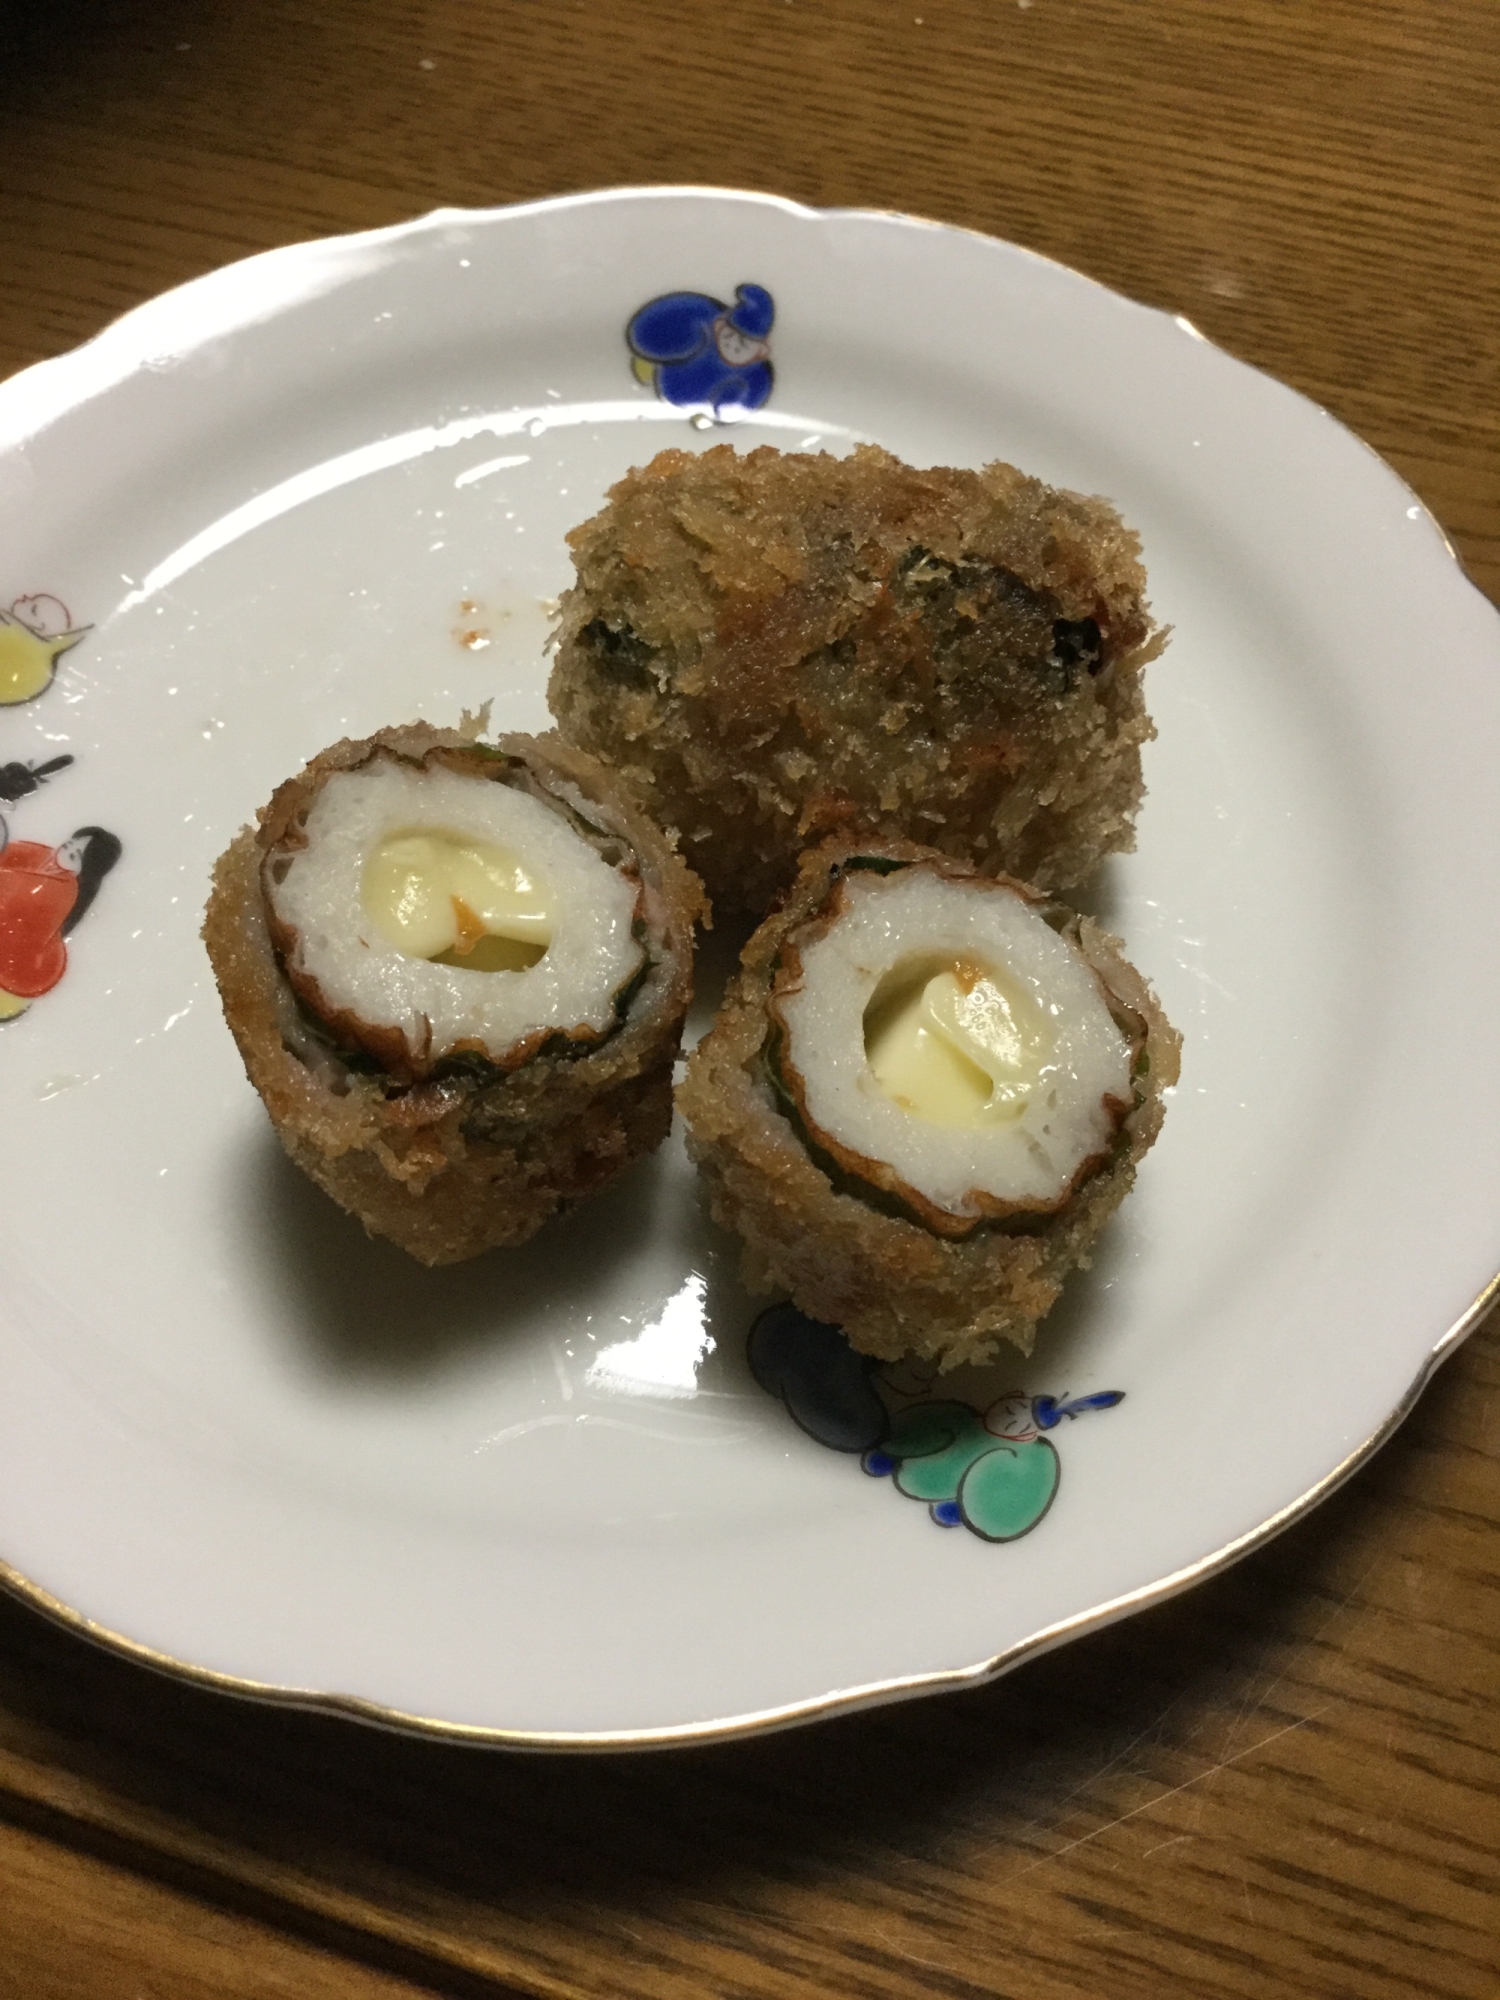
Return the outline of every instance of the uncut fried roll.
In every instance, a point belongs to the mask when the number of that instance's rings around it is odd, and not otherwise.
[[[949,1365],[989,1358],[1002,1337],[1029,1354],[1036,1326],[1124,1196],[1163,1119],[1163,1093],[1177,1078],[1179,1041],[1143,980],[1103,930],[1008,877],[990,877],[915,845],[829,843],[805,858],[789,901],[755,933],[713,1028],[692,1057],[677,1099],[689,1126],[688,1148],[709,1181],[714,1216],[743,1239],[745,1280],[754,1291],[788,1293],[805,1314],[841,1326],[856,1349],[890,1360],[910,1353]]]
[[[742,456],[726,445],[697,455],[670,449],[614,486],[602,511],[570,534],[578,581],[564,599],[549,700],[564,736],[627,772],[717,901],[763,914],[794,874],[799,853],[826,837],[868,834],[919,839],[945,853],[1058,890],[1082,881],[1105,854],[1130,847],[1142,789],[1140,747],[1154,733],[1143,699],[1142,668],[1165,644],[1147,611],[1138,540],[1106,501],[1053,489],[1002,462],[981,470],[915,469],[869,445],[842,459],[761,448]]]
[[[288,1155],[338,1203],[428,1265],[452,1262],[529,1238],[549,1217],[601,1187],[661,1141],[670,1126],[672,1069],[692,988],[693,923],[703,907],[700,886],[662,836],[603,767],[552,738],[503,737],[493,744],[421,723],[334,745],[286,784],[218,862],[203,931],[229,1025]]]

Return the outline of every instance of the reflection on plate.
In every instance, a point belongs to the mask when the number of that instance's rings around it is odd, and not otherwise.
[[[732,1732],[978,1678],[1200,1577],[1298,1514],[1371,1450],[1474,1318],[1500,1258],[1495,933],[1500,834],[1476,813],[1500,746],[1500,626],[1395,476],[1321,412],[1159,316],[1010,246],[890,216],[809,212],[765,197],[658,189],[462,215],[270,254],[154,301],[78,352],[0,387],[0,939],[0,1103],[9,1160],[0,1226],[0,1549],[21,1592],[160,1663],[229,1685],[486,1741],[649,1743]],[[755,1315],[677,1144],[522,1250],[431,1273],[364,1235],[284,1165],[223,1028],[196,934],[210,864],[235,829],[314,748],[419,714],[442,723],[490,699],[497,728],[542,728],[549,607],[569,578],[564,536],[628,464],[723,438],[815,449],[870,436],[917,463],[1012,459],[1054,482],[1110,495],[1143,534],[1156,611],[1176,632],[1150,690],[1158,727],[1138,853],[1107,868],[1097,899],[1186,1035],[1183,1083],[1138,1190],[1024,1364],[869,1389],[869,1435],[831,1450],[783,1348],[745,1353]],[[723,937],[706,954],[708,998],[733,954]]]

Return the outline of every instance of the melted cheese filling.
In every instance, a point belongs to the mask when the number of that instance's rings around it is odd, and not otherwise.
[[[366,860],[361,885],[363,909],[382,936],[405,955],[477,971],[523,970],[540,960],[551,941],[554,925],[551,895],[535,873],[510,850],[447,828],[402,830],[383,838]]]
[[[316,983],[327,1016],[346,1015],[376,1030],[396,1029],[424,1065],[452,1050],[483,1051],[498,1057],[540,1034],[599,1039],[619,1025],[617,1001],[639,972],[646,956],[635,929],[638,882],[583,839],[562,809],[488,776],[411,765],[384,755],[326,779],[306,814],[299,843],[272,857],[265,888],[274,915],[296,936],[288,968]]]
[[[888,874],[851,870],[840,885],[834,919],[819,918],[796,944],[772,1004],[784,1033],[778,1060],[810,1136],[851,1172],[910,1193],[935,1210],[960,1220],[1010,1207],[1041,1210],[1065,1200],[1076,1176],[1107,1155],[1132,1096],[1130,1044],[1111,1016],[1104,989],[1076,943],[1050,926],[1039,908],[1012,885],[916,865]]]
[[[884,1093],[902,1110],[940,1126],[973,1128],[1016,1120],[1040,1085],[1054,1049],[1054,1037],[1036,1008],[1002,971],[966,958],[934,970],[929,962],[900,967],[883,980],[864,1016],[865,1050],[870,1069]]]

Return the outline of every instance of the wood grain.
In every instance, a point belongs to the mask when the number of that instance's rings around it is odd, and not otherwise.
[[[112,1993],[137,2000],[409,2000],[423,1990],[388,1975],[360,1967],[343,1954],[320,1949],[241,1915],[215,1909],[162,1883],[11,1827],[0,1827],[0,1938],[6,1941],[5,1961],[0,1963],[0,2000],[75,2000],[79,1994],[101,1990],[104,1976]]]
[[[417,1992],[590,1996],[997,1995],[1012,2000],[1496,1999],[1500,1970],[1500,1330],[1493,1322],[1445,1369],[1394,1444],[1320,1512],[1226,1577],[969,1696],[915,1704],[765,1741],[635,1760],[481,1755],[211,1698],[99,1653],[0,1601],[0,1995],[98,1997]],[[611,183],[674,180],[765,187],[816,203],[902,207],[1013,238],[1194,321],[1214,340],[1315,397],[1387,455],[1432,506],[1479,583],[1500,595],[1500,19],[1491,0],[1019,0],[452,0],[12,0],[0,13],[9,90],[0,153],[0,368],[54,353],[164,286],[273,243],[397,220],[440,202],[492,203]]]
[[[1003,1995],[1008,2000],[1261,2000],[1266,1994],[1491,2000],[1499,1985],[1500,1719],[1496,1703],[1500,1327],[1490,1326],[1447,1368],[1388,1451],[1311,1519],[1200,1591],[1031,1665],[989,1689],[739,1745],[643,1758],[542,1758],[469,1752],[215,1698],[84,1648],[19,1608],[0,1603],[0,1808],[16,1825],[167,1879],[186,1892],[444,1992],[622,1996]]]
[[[1486,0],[1438,0],[1417,13],[1401,0],[1218,0],[930,0],[749,0],[729,18],[704,0],[431,1],[261,0],[228,9],[193,0],[36,0],[11,9],[10,66],[28,85],[10,112],[0,182],[6,204],[7,298],[1,364],[14,366],[72,343],[136,299],[244,252],[297,237],[393,221],[440,202],[490,203],[607,184],[667,180],[764,187],[816,203],[906,208],[1010,237],[1197,322],[1208,335],[1317,398],[1392,458],[1443,519],[1486,588],[1500,590],[1500,263],[1494,195],[1500,158],[1500,24]]]

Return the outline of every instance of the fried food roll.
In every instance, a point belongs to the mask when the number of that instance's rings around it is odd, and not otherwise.
[[[342,1206],[426,1264],[448,1263],[529,1238],[549,1217],[606,1184],[667,1135],[673,1066],[692,989],[693,925],[703,906],[698,882],[612,774],[556,739],[510,736],[485,744],[474,727],[453,732],[419,723],[332,746],[286,784],[219,860],[203,931],[227,1018],[249,1074],[290,1157]]]
[[[1138,541],[1108,502],[1054,489],[1008,465],[920,471],[869,445],[844,458],[761,449],[742,455],[727,445],[697,455],[669,449],[615,485],[603,510],[570,534],[578,581],[565,597],[549,700],[564,736],[628,773],[717,901],[762,915],[793,876],[799,854],[825,837],[900,836],[1055,890],[1081,882],[1105,854],[1130,847],[1143,788],[1139,750],[1154,732],[1144,702],[1143,669],[1166,641],[1149,616]]]
[[[690,1151],[709,1181],[714,1216],[742,1238],[745,1281],[757,1292],[785,1292],[810,1317],[841,1326],[856,1349],[890,1360],[910,1353],[948,1365],[989,1359],[1002,1337],[1029,1354],[1037,1325],[1126,1193],[1162,1122],[1164,1093],[1177,1078],[1180,1042],[1144,981],[1101,928],[1009,877],[994,877],[907,842],[828,843],[805,858],[789,901],[754,934],[713,1028],[691,1058],[679,1095]]]

